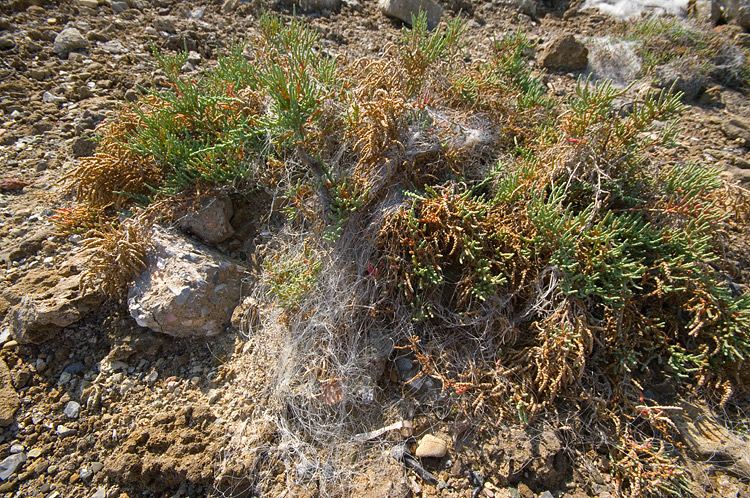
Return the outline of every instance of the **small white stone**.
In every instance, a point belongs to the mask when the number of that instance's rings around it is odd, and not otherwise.
[[[59,436],[63,438],[66,437],[74,435],[76,433],[76,429],[70,428],[62,424],[61,424],[57,426],[56,431],[58,435]]]
[[[74,419],[78,418],[79,414],[80,414],[81,406],[78,402],[74,401],[69,401],[66,405],[64,410],[64,414],[70,419]]]

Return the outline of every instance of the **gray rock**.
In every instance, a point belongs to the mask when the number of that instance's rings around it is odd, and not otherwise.
[[[46,103],[53,103],[58,104],[66,102],[67,100],[66,98],[61,96],[57,96],[48,91],[45,91],[42,96],[42,101]]]
[[[88,157],[93,155],[96,150],[98,146],[97,142],[96,142],[87,136],[83,136],[75,139],[71,147],[74,158]]]
[[[53,51],[60,56],[65,55],[72,51],[88,48],[88,41],[83,36],[79,30],[75,28],[67,28],[63,30],[55,37],[53,45]]]
[[[61,329],[78,321],[82,316],[81,312],[71,303],[65,300],[59,301],[54,298],[44,301],[39,301],[33,296],[27,296],[22,299],[21,303],[11,310],[11,333],[19,343],[41,343],[48,339]]]
[[[735,116],[730,118],[729,120],[722,123],[721,128],[722,132],[731,140],[736,140],[742,143],[743,146],[750,148],[750,123]]]
[[[240,0],[225,0],[222,5],[222,10],[225,14],[229,14],[233,12],[238,8],[240,4]]]
[[[364,11],[364,6],[357,0],[343,0],[343,2],[347,7],[353,11],[357,12],[361,12]]]
[[[27,458],[26,453],[17,453],[9,456],[0,462],[0,480],[6,481],[15,473],[19,466],[25,462]]]
[[[20,444],[16,443],[11,446],[10,451],[11,454],[16,454],[21,453],[23,452],[25,448]]]
[[[722,14],[723,19],[728,22],[733,22],[747,29],[750,29],[750,0],[714,0]]]
[[[417,16],[420,9],[424,11],[426,15],[428,29],[432,29],[436,28],[440,21],[443,13],[443,8],[432,0],[380,0],[378,6],[380,11],[387,16],[394,17],[411,26],[412,16]]]
[[[78,4],[83,7],[91,9],[95,9],[97,8],[99,4],[98,0],[78,0]]]
[[[68,418],[73,419],[77,419],[80,413],[81,406],[78,402],[74,401],[69,401],[66,405],[64,409],[64,413]]]
[[[176,18],[169,16],[165,17],[156,17],[153,22],[153,27],[158,31],[174,34],[177,32],[175,22]]]
[[[100,462],[96,461],[98,462],[92,462],[90,466],[91,470],[95,474],[102,470],[104,466],[104,464]]]
[[[213,198],[202,198],[197,200],[194,205],[189,207],[187,212],[178,215],[180,229],[197,237],[208,244],[217,244],[229,238],[234,234],[234,230],[229,221],[233,214],[233,209],[231,201],[227,196]]]
[[[113,1],[109,3],[111,7],[114,12],[119,14],[129,9],[129,7],[127,3],[123,1]]]
[[[544,491],[544,492],[540,494],[538,498],[555,498],[553,494],[549,491]]]
[[[129,52],[129,51],[120,41],[116,40],[112,40],[101,43],[100,47],[104,50],[111,54],[125,54]]]
[[[94,474],[92,470],[89,468],[84,468],[79,471],[79,476],[81,480],[86,481],[87,481],[92,478]]]
[[[85,367],[83,363],[79,362],[75,362],[70,364],[64,368],[63,372],[67,372],[73,374],[82,373],[85,371]]]
[[[134,102],[138,100],[138,92],[132,89],[130,89],[125,92],[124,97],[127,102]]]
[[[128,294],[128,305],[131,314],[139,325],[160,332],[178,337],[211,336],[221,333],[230,323],[232,313],[240,299],[241,282],[247,275],[245,270],[224,256],[182,235],[156,227],[152,236],[153,247],[149,254],[147,267],[137,279]]]
[[[537,15],[537,1],[533,0],[512,0],[508,2],[510,6],[515,8],[519,10],[520,12],[529,16],[534,17]]]
[[[343,0],[280,0],[280,5],[288,7],[294,7],[298,11],[307,13],[320,12],[325,14],[339,11]]]
[[[403,372],[407,372],[411,370],[413,366],[413,362],[410,358],[406,357],[401,357],[397,359],[396,360],[396,365],[399,370]]]
[[[8,427],[14,420],[14,416],[20,405],[20,401],[18,395],[14,389],[12,383],[12,379],[10,371],[4,361],[0,360],[0,427]]]
[[[588,65],[588,49],[571,34],[557,36],[545,46],[539,57],[539,62],[542,67],[555,71],[568,72],[583,69]]]
[[[692,0],[689,6],[689,16],[699,21],[707,22],[711,24],[716,25],[724,16],[718,1],[714,0]]]

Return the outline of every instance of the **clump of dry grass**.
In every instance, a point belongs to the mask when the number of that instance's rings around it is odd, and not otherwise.
[[[119,226],[105,225],[88,233],[88,237],[81,243],[88,254],[88,262],[82,276],[82,286],[85,291],[102,292],[107,295],[115,297],[121,297],[123,292],[136,275],[144,269],[150,234],[149,225],[145,223],[143,218],[133,218],[123,222]]]
[[[74,186],[77,199],[91,207],[102,209],[108,207],[121,208],[133,202],[134,196],[150,195],[153,189],[161,183],[163,174],[151,156],[146,156],[132,150],[127,144],[131,135],[144,125],[141,113],[151,113],[162,104],[157,96],[151,96],[144,99],[137,108],[124,107],[119,113],[116,120],[104,122],[98,130],[101,140],[93,156],[82,158],[74,169],[66,174],[65,179]]]

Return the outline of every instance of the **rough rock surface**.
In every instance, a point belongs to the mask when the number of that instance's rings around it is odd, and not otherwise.
[[[555,38],[548,43],[539,56],[539,62],[542,67],[555,71],[559,71],[563,72],[584,69],[588,63],[588,49],[571,34],[567,34]]]
[[[146,426],[133,431],[118,451],[105,461],[104,472],[127,482],[137,482],[155,491],[164,491],[185,481],[210,483],[214,476],[216,462],[212,456],[220,450],[224,435],[213,431],[213,423],[216,418],[207,406],[188,406],[177,411],[157,416]]]
[[[20,405],[19,399],[18,395],[14,389],[12,383],[11,375],[7,365],[4,361],[0,360],[0,427],[6,427],[14,421],[14,416]]]
[[[412,16],[416,16],[420,9],[425,11],[428,29],[434,29],[439,23],[443,13],[442,7],[431,0],[380,0],[378,5],[380,10],[387,16],[394,17],[410,25]]]
[[[219,334],[229,325],[233,310],[240,301],[240,291],[245,271],[226,257],[186,237],[156,227],[152,240],[154,246],[149,256],[147,266],[128,293],[128,304],[130,312],[140,326],[178,337],[209,336]]]
[[[745,147],[750,147],[750,123],[737,117],[732,117],[723,123],[721,128],[724,133],[729,139],[738,141]]]
[[[79,321],[82,317],[102,303],[105,297],[95,292],[83,293],[80,282],[80,273],[84,263],[83,256],[79,254],[71,257],[58,268],[42,269],[30,272],[17,287],[4,293],[3,298],[16,305],[10,310],[10,333],[20,343],[33,343],[38,344],[49,339],[65,327]],[[26,293],[24,289],[36,291]]]
[[[232,217],[233,209],[231,201],[227,196],[213,198],[201,198],[183,215],[179,218],[179,225],[180,229],[194,235],[208,244],[217,244],[234,235],[234,230],[229,221]]]
[[[88,47],[88,41],[83,36],[79,30],[75,28],[66,28],[59,33],[55,38],[53,48],[54,52],[59,55],[65,55],[72,51],[83,49]]]

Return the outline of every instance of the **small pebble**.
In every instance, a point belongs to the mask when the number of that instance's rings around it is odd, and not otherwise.
[[[89,498],[106,498],[107,494],[106,489],[107,488],[101,487],[97,489],[97,491]]]
[[[421,440],[415,452],[415,456],[422,458],[441,458],[445,456],[447,452],[447,443],[441,439],[430,434],[425,434]]]
[[[24,451],[24,449],[23,445],[19,444],[16,443],[11,446],[10,451],[11,454],[16,454],[20,453]]]
[[[57,426],[56,431],[58,435],[62,438],[63,438],[74,435],[76,433],[76,429],[70,428],[62,424],[61,424]]]
[[[222,392],[217,389],[213,389],[208,392],[208,402],[209,404],[213,404],[217,402],[222,396]]]
[[[27,453],[27,456],[30,458],[37,458],[41,456],[42,452],[43,451],[39,448],[34,448]]]
[[[80,470],[79,475],[80,479],[86,481],[93,477],[93,471],[89,468],[85,468]]]
[[[75,401],[69,401],[66,405],[64,410],[64,414],[70,419],[74,419],[78,418],[81,409],[81,405]]]
[[[47,473],[50,475],[54,475],[58,470],[58,466],[56,465],[49,465],[47,469]]]

